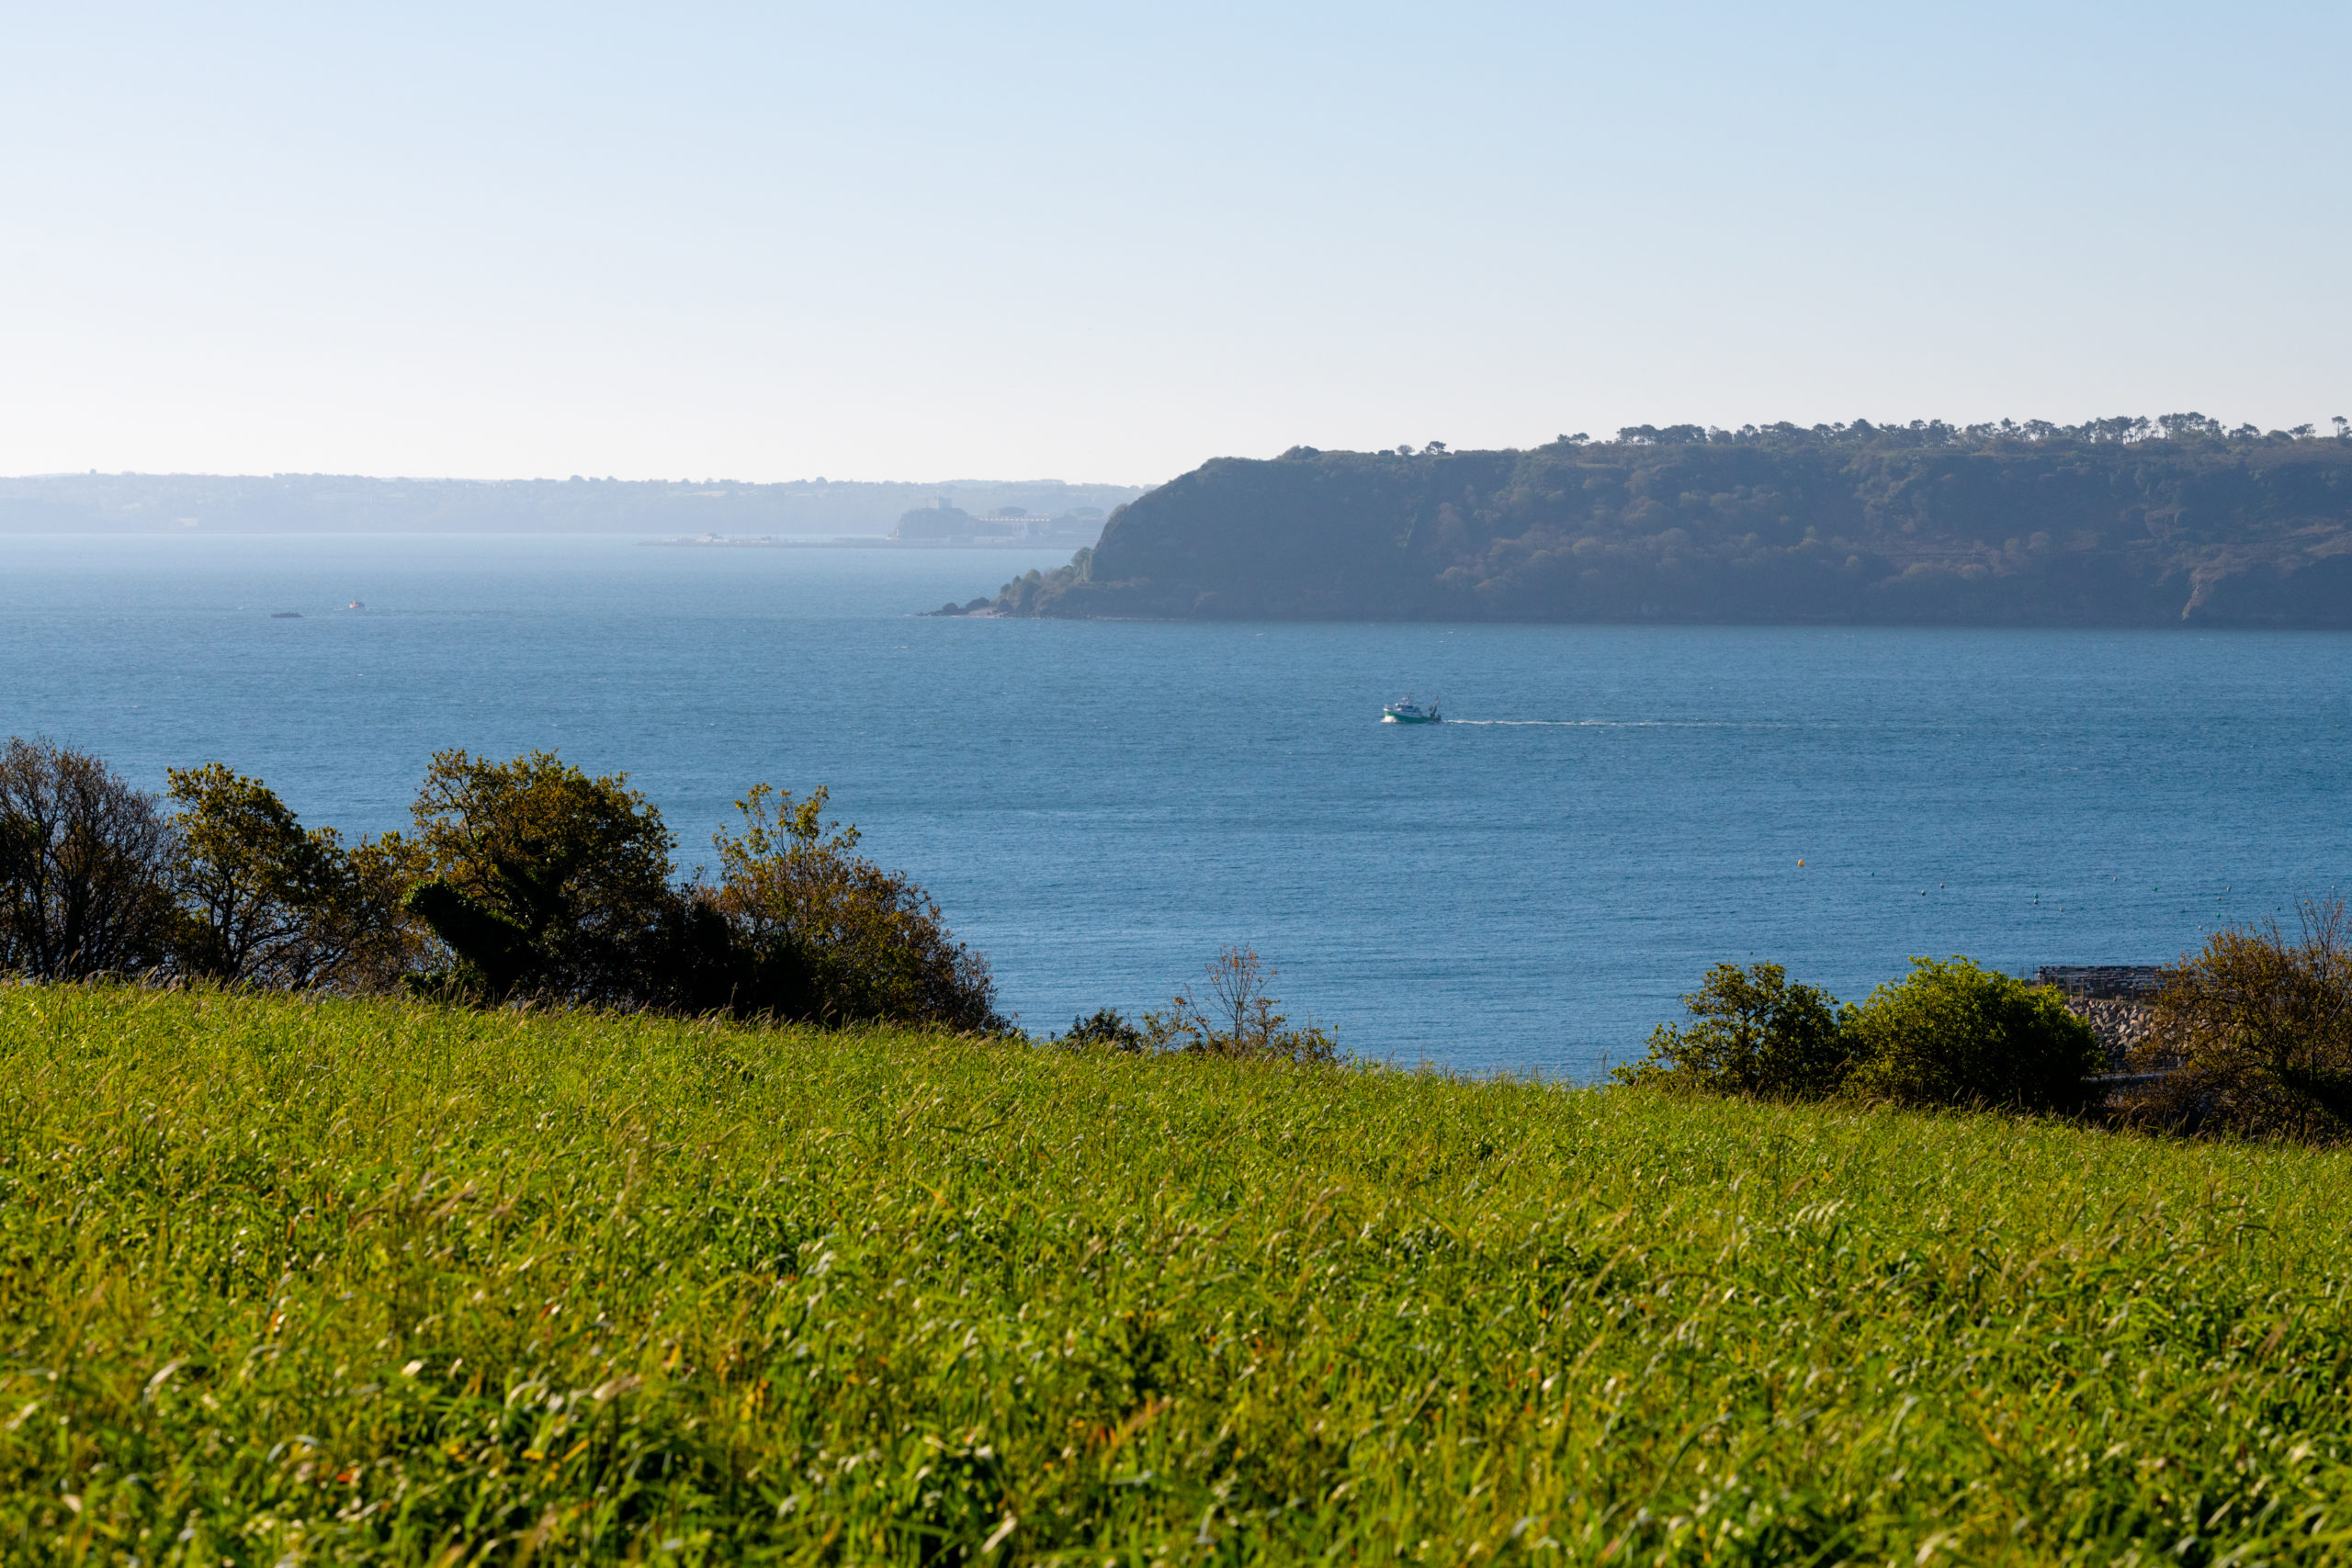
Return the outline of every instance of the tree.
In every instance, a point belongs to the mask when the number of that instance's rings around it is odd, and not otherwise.
[[[734,1010],[834,1023],[879,1019],[961,1031],[997,1032],[1007,1026],[994,1010],[993,980],[984,957],[952,939],[936,902],[911,880],[855,854],[858,829],[822,818],[829,793],[820,786],[803,800],[762,783],[737,803],[743,826],[713,835],[722,865],[719,885],[705,896],[730,932],[739,978]]]
[[[175,962],[183,971],[228,983],[379,989],[403,969],[410,946],[399,905],[401,881],[393,848],[368,842],[347,850],[333,828],[304,829],[294,813],[263,783],[214,762],[191,770],[170,770],[168,797],[177,805],[173,883],[180,917],[174,942]]]
[[[546,750],[497,764],[453,749],[435,754],[413,809],[416,837],[397,846],[423,878],[407,896],[404,907],[428,926],[455,959],[439,979],[494,1001],[523,992],[591,1002],[638,1001],[648,989],[647,963],[664,927],[679,917],[669,879],[673,840],[656,808],[620,774],[593,777]]]
[[[1731,963],[1713,965],[1699,990],[1682,998],[1694,1021],[1683,1027],[1660,1024],[1651,1036],[1647,1058],[1612,1072],[1616,1082],[1767,1098],[1822,1096],[1837,1089],[1848,1068],[1849,1053],[1841,1033],[1836,999],[1816,987],[1789,981],[1781,965],[1758,962],[1744,971]]]
[[[169,882],[174,839],[152,795],[130,787],[96,756],[37,739],[11,738],[0,751],[0,965],[37,980],[69,979],[147,969],[164,960],[173,915]]]
[[[2070,1011],[2055,989],[2032,987],[1956,956],[1948,963],[1915,956],[1911,975],[1879,986],[1843,1022],[1848,1043],[1857,1059],[1844,1084],[1852,1093],[1912,1105],[1978,1105],[2072,1112],[2084,1109],[2094,1094],[2088,1080],[2104,1067],[2103,1053],[2089,1024]]]
[[[2134,1065],[2165,1075],[2147,1099],[2149,1107],[2164,1119],[2253,1134],[2334,1141],[2352,1133],[2352,936],[2344,902],[2335,900],[2301,905],[2300,940],[2289,940],[2275,922],[2213,932],[2201,952],[2166,972],[2150,1032]]]

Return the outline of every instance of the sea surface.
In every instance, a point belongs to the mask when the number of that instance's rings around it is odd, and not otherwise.
[[[1159,1006],[1226,943],[1248,944],[1279,970],[1278,994],[1370,1058],[1582,1078],[1631,1056],[1712,963],[1770,958],[1849,998],[1905,968],[1906,955],[1965,953],[1993,966],[2166,961],[2222,923],[2279,918],[2352,880],[2352,638],[2341,634],[1028,622],[920,616],[1066,553],[644,547],[616,537],[202,536],[0,536],[0,727],[96,749],[141,786],[162,788],[164,768],[216,759],[270,781],[306,820],[364,834],[399,826],[430,753],[452,746],[500,756],[547,747],[595,772],[623,770],[660,805],[692,864],[750,784],[826,788],[876,859],[911,872],[994,966],[1004,1006],[1038,1032],[1101,1006]],[[1441,727],[1381,725],[1380,705],[1408,694],[1443,702]]]

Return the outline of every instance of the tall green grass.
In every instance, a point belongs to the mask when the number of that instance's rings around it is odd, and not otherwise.
[[[1085,1563],[1400,1557],[1416,1561],[2311,1561],[2352,1554],[2348,1163],[2335,1153],[2161,1143],[2021,1120],[1761,1107],[1391,1073],[1094,1056],[953,1040],[119,989],[0,988],[0,1536],[22,1560],[158,1563],[1053,1560]]]

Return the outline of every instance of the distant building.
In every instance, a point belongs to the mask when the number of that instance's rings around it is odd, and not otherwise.
[[[942,498],[903,513],[889,537],[897,541],[934,543],[962,540],[1001,540],[1021,537],[1024,531],[1021,522],[998,518],[977,518]]]

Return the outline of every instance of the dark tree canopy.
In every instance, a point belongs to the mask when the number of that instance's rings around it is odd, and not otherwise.
[[[311,987],[380,988],[403,969],[414,944],[400,919],[403,862],[398,841],[347,847],[333,828],[306,829],[269,786],[216,761],[194,769],[168,769],[176,839],[172,878],[177,910],[174,944],[176,970],[223,983]]]
[[[96,756],[40,739],[11,738],[0,750],[0,967],[41,981],[141,971],[164,961],[175,922],[167,879],[175,844],[153,796],[131,787]]]
[[[413,809],[417,831],[411,846],[421,876],[406,902],[458,960],[452,980],[494,998],[523,990],[598,1002],[627,998],[640,988],[638,972],[647,940],[667,913],[672,839],[656,808],[621,775],[593,777],[546,751],[498,762],[449,750],[435,754]]]

